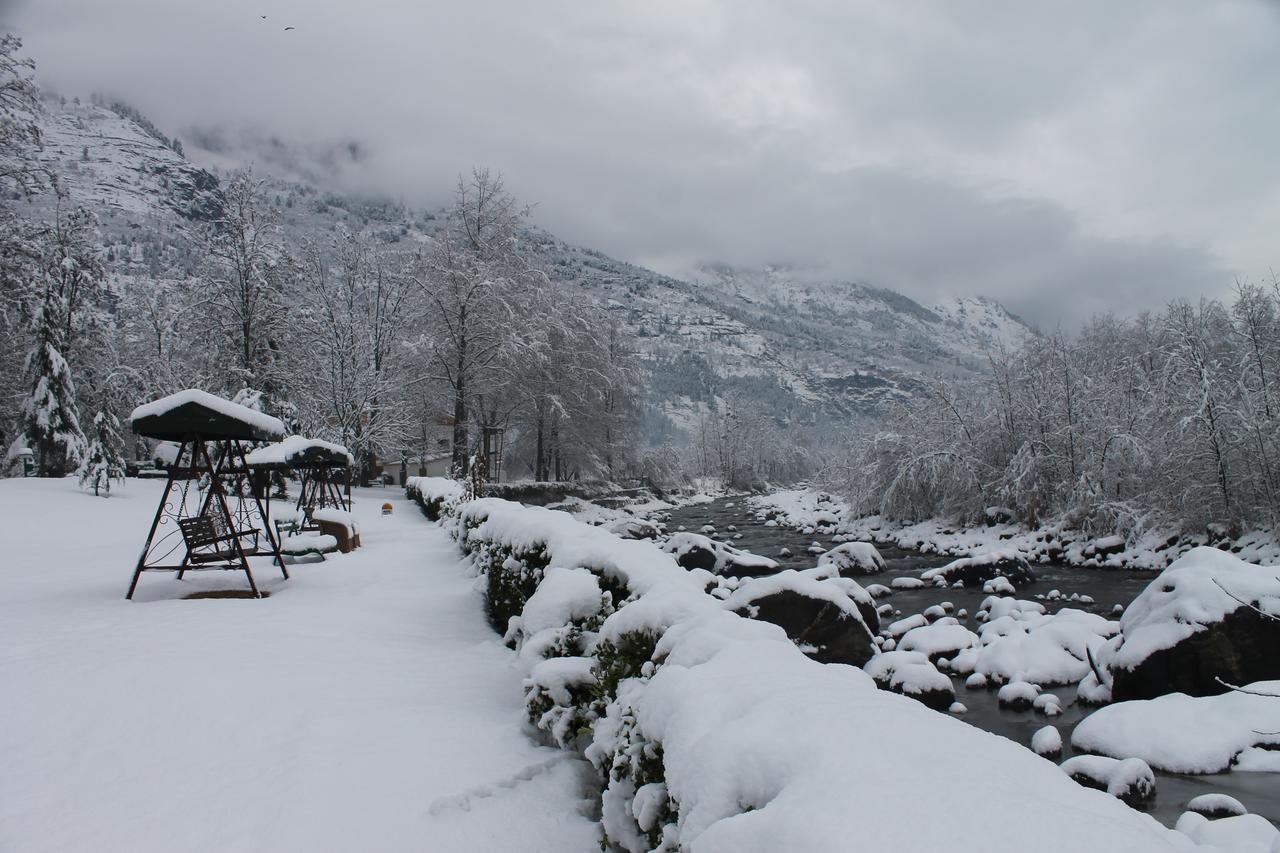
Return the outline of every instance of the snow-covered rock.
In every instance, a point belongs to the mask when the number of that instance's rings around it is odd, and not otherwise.
[[[886,565],[884,559],[874,545],[866,542],[845,542],[823,553],[818,560],[819,565],[830,564],[835,565],[843,576],[854,576],[876,574],[884,571]]]
[[[725,607],[743,615],[770,622],[783,628],[794,642],[812,658],[818,661],[862,666],[877,652],[874,638],[880,626],[873,599],[852,580],[823,573],[835,570],[820,568],[805,571],[787,570],[765,577],[744,580],[725,602]]]
[[[1280,848],[1280,830],[1259,815],[1246,814],[1210,820],[1203,815],[1189,810],[1178,819],[1175,829],[1206,849],[1228,853],[1276,853]]]
[[[922,588],[926,586],[925,582],[919,578],[905,577],[896,577],[891,581],[890,585],[892,589],[903,590],[910,590]]]
[[[950,679],[933,665],[923,653],[909,651],[883,652],[870,660],[863,668],[880,687],[915,699],[936,710],[947,710],[955,700],[955,693]]]
[[[1278,739],[1274,749],[1255,746],[1244,749],[1236,757],[1232,769],[1236,771],[1251,772],[1280,773],[1280,739]]]
[[[953,668],[960,673],[980,672],[998,682],[1024,680],[1043,686],[1076,684],[1090,673],[1089,655],[1098,653],[1109,637],[1114,636],[1118,626],[1097,615],[1067,608],[1053,615],[1043,614],[1040,604],[1007,599],[986,600],[992,608],[981,612],[1002,614],[983,621],[979,628],[980,646],[960,652],[953,661]]]
[[[997,694],[998,704],[1002,707],[1014,710],[1026,710],[1032,708],[1040,689],[1035,685],[1024,681],[1016,681],[1001,686]]]
[[[1108,686],[1099,682],[1095,673],[1091,672],[1078,683],[1076,694],[1076,702],[1084,706],[1102,706],[1111,702],[1111,692]]]
[[[1036,731],[1033,735],[1031,741],[1031,748],[1039,756],[1055,759],[1061,755],[1063,748],[1063,743],[1061,735],[1053,725],[1047,725]]]
[[[1101,662],[1110,670],[1115,700],[1144,699],[1175,691],[1201,696],[1221,693],[1226,689],[1218,679],[1235,684],[1280,678],[1280,611],[1280,578],[1274,570],[1261,568],[1215,548],[1197,547],[1170,565],[1131,603],[1119,620],[1121,637],[1107,649]]]
[[[1024,556],[1018,551],[1011,549],[998,549],[955,560],[945,565],[921,572],[921,578],[926,581],[942,580],[948,585],[961,583],[965,586],[979,586],[998,577],[1004,577],[1009,585],[1019,589],[1034,582],[1035,577]]]
[[[702,569],[719,574],[746,577],[766,575],[777,570],[779,564],[768,558],[747,552],[721,542],[717,542],[703,535],[684,532],[677,532],[661,545],[663,550],[673,555],[681,567]]]
[[[656,540],[661,534],[660,528],[655,523],[641,519],[633,518],[626,518],[617,521],[608,526],[609,531],[624,539],[633,539]]]
[[[960,624],[932,624],[913,628],[903,633],[897,647],[904,651],[915,651],[924,653],[935,665],[942,657],[950,657],[962,650],[976,646],[979,641],[978,636]]]
[[[1123,801],[1136,804],[1148,801],[1154,798],[1156,791],[1155,777],[1150,767],[1140,759],[1132,758],[1122,760],[1099,755],[1078,755],[1064,761],[1060,766],[1063,772],[1083,785],[1105,791]]]
[[[1241,815],[1249,813],[1244,805],[1238,800],[1228,795],[1217,793],[1198,795],[1187,803],[1187,810],[1211,819]]]
[[[868,594],[877,599],[887,597],[892,595],[892,589],[882,584],[872,584],[865,587]]]
[[[1153,699],[1118,702],[1098,710],[1083,719],[1073,731],[1071,741],[1077,749],[1119,757],[1140,757],[1158,770],[1176,773],[1205,774],[1222,772],[1230,768],[1232,761],[1246,749],[1263,744],[1280,744],[1280,736],[1262,733],[1280,731],[1280,698],[1233,691],[1219,696],[1201,697],[1172,694]],[[1248,689],[1258,694],[1280,694],[1280,681],[1249,684]]]

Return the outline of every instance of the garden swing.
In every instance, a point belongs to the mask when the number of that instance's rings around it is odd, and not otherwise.
[[[172,571],[181,580],[187,571],[208,570],[244,571],[254,597],[261,597],[247,558],[259,555],[272,555],[286,580],[289,576],[259,493],[254,489],[242,442],[279,440],[285,434],[283,424],[277,419],[216,396],[192,388],[138,407],[130,416],[131,428],[139,436],[173,442],[179,447],[125,598],[131,599],[143,571]],[[181,561],[173,561],[181,548]]]
[[[325,551],[349,550],[352,544],[349,526],[340,522],[351,514],[350,471],[353,460],[348,450],[341,445],[294,435],[277,443],[255,449],[246,456],[246,464],[257,476],[257,482],[265,483],[270,472],[289,471],[296,473],[300,481],[299,494],[291,521],[275,518],[283,552],[294,556],[313,553],[323,556]],[[326,514],[322,510],[338,515],[338,519],[321,518]]]

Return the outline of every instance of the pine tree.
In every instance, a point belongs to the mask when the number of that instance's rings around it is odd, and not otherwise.
[[[38,319],[38,342],[28,358],[26,368],[28,375],[33,377],[32,392],[24,403],[22,415],[23,431],[35,456],[38,474],[44,477],[62,477],[79,466],[85,458],[86,442],[76,411],[76,391],[70,368],[61,351],[61,336],[58,329],[48,321],[48,312],[41,311]]]
[[[126,464],[121,452],[121,441],[118,431],[120,422],[114,415],[106,411],[99,411],[94,420],[94,437],[86,453],[79,470],[79,481],[82,488],[93,488],[95,496],[109,497],[112,480],[121,480],[125,477]]]
[[[87,316],[95,302],[104,275],[87,233],[89,216],[81,210],[65,216],[60,214],[41,240],[39,270],[25,297],[29,313],[32,344],[24,366],[29,388],[20,416],[21,428],[34,452],[39,476],[60,477],[78,469],[88,446],[78,419],[75,382],[68,362],[69,350],[88,327]]]

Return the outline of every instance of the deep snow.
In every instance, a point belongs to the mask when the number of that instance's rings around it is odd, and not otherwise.
[[[394,490],[357,491],[355,507],[364,546],[350,554],[292,566],[288,582],[262,562],[254,563],[267,600],[179,600],[196,589],[244,586],[243,574],[199,573],[180,583],[158,573],[145,575],[133,603],[123,597],[162,483],[131,480],[105,501],[79,491],[70,480],[0,480],[0,513],[6,533],[0,598],[0,851],[485,851],[598,851],[598,825],[585,816],[580,761],[561,751],[536,745],[522,728],[522,669],[485,623],[480,595],[445,534]],[[384,500],[396,508],[390,517],[378,514]]]

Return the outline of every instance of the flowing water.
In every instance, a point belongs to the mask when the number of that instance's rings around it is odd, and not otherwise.
[[[709,503],[682,507],[671,512],[666,524],[669,533],[682,527],[695,533],[706,523],[716,527],[714,538],[777,561],[782,569],[813,567],[816,558],[806,551],[815,540],[826,549],[835,546],[829,535],[805,535],[786,527],[770,527],[756,520],[742,498],[726,498]],[[1239,799],[1249,811],[1280,825],[1280,773],[1240,772],[1192,776],[1157,772],[1157,798],[1144,809],[1171,827],[1192,797],[1207,793],[1224,793]],[[1064,753],[1059,762],[1074,754],[1068,739],[1076,724],[1093,710],[1074,703],[1074,686],[1045,689],[1061,698],[1063,713],[1052,719],[1032,711],[1014,711],[999,707],[994,690],[966,690],[961,679],[953,678],[958,700],[969,710],[958,719],[1027,746],[1034,731],[1052,723],[1063,735]],[[1034,566],[1037,583],[1019,594],[1023,598],[1057,589],[1065,596],[1077,593],[1094,598],[1093,607],[1067,601],[1044,602],[1051,612],[1067,605],[1109,616],[1114,604],[1127,606],[1155,576],[1154,572],[1127,570],[1104,571],[1051,564]],[[914,590],[896,590],[879,604],[890,603],[902,615],[886,617],[884,623],[920,612],[931,605],[948,601],[971,614],[960,622],[977,631],[972,616],[986,595],[977,589],[926,587]],[[952,558],[887,547],[879,548],[888,565],[885,573],[867,577],[864,584],[889,582],[899,576],[916,577],[923,570],[949,562]],[[792,552],[791,556],[779,556],[784,547]]]

